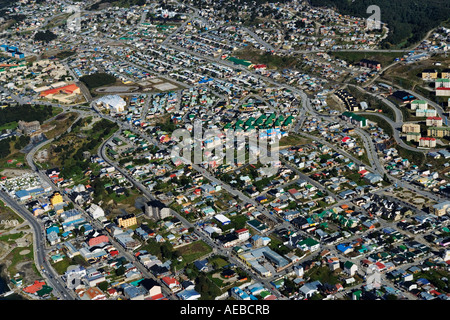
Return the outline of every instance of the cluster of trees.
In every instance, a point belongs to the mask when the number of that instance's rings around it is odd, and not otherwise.
[[[221,294],[220,289],[208,278],[206,274],[202,273],[200,273],[197,277],[195,281],[196,285],[195,286],[195,290],[201,294],[201,300],[213,300],[218,296]]]
[[[176,126],[170,119],[164,122],[160,122],[156,123],[156,127],[159,127],[162,131],[171,133],[172,132],[176,129]]]
[[[15,106],[9,106],[5,108],[0,109],[0,126],[12,122],[16,122],[21,120],[28,122],[37,120],[41,123],[50,118],[53,114],[53,110],[52,106],[44,106],[22,105]]]
[[[28,145],[30,141],[30,137],[22,135],[22,136],[18,137],[14,136],[0,141],[0,159],[2,159],[8,157],[11,153],[11,142],[13,142],[13,145],[15,149],[19,150],[23,148]]]
[[[166,260],[173,260],[178,259],[179,255],[174,249],[173,251],[173,246],[168,242],[159,243],[154,240],[149,240],[145,246],[145,250],[146,250],[151,254],[156,255],[158,258]]]
[[[96,74],[82,76],[80,79],[89,89],[95,88],[110,84],[114,84],[116,82],[116,78],[113,76],[107,73],[94,73]]]
[[[149,163],[149,160],[145,158],[135,158],[131,156],[129,157],[123,158],[119,160],[119,164],[122,165],[123,165],[128,162],[132,161],[135,165],[144,165]]]
[[[383,0],[361,0],[357,1],[337,0],[310,0],[311,5],[319,7],[328,7],[335,8],[339,13],[365,18],[369,18],[371,14],[367,14],[367,8],[371,5],[376,5],[380,7],[381,11],[381,21],[388,24],[390,30],[388,35],[381,45],[385,48],[390,48],[396,46],[403,47],[407,47],[420,41],[426,34],[430,30],[438,26],[443,22],[448,20],[450,15],[450,2],[446,0],[422,1],[399,0],[395,1]]]
[[[105,119],[102,119],[94,124],[87,138],[80,147],[75,148],[75,145],[71,143],[57,146],[52,150],[59,155],[62,163],[61,174],[65,177],[69,178],[75,175],[78,175],[89,168],[89,161],[84,160],[83,153],[86,151],[93,153],[99,146],[102,142],[97,137],[105,137],[118,128],[118,125]],[[76,124],[72,129],[81,125],[81,122]]]
[[[0,141],[0,158],[4,158],[8,156],[10,153],[11,152],[10,145],[11,138],[7,138],[9,139],[4,139]]]
[[[122,7],[128,8],[135,5],[140,6],[144,5],[146,2],[146,0],[100,0],[89,7],[89,10],[95,10],[99,9],[100,5],[100,4],[109,3],[113,6]]]
[[[30,143],[30,138],[29,136],[21,135],[20,137],[16,138],[14,145],[14,148],[18,150],[22,149]]]
[[[52,32],[53,31],[47,30],[45,31],[38,31],[34,36],[34,40],[38,41],[49,42],[57,38],[57,35]]]

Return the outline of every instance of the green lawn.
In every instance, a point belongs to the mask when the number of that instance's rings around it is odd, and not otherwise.
[[[392,137],[393,133],[393,130],[390,124],[385,120],[375,114],[373,115],[364,115],[365,118],[371,121],[376,122],[379,127],[383,129],[384,133]]]
[[[176,249],[176,251],[179,255],[183,257],[185,263],[188,264],[200,258],[205,255],[210,254],[208,253],[212,252],[212,248],[210,247],[204,242],[200,240],[187,245],[180,248]]]
[[[18,164],[22,164],[23,165],[19,168],[25,169],[29,169],[29,167],[27,163],[25,154],[21,152],[15,152],[5,157],[7,158],[0,159],[0,170],[9,168],[11,169],[20,167],[18,165]],[[8,163],[8,160],[12,160],[12,162]]]
[[[310,282],[311,281],[319,280],[322,283],[328,283],[332,285],[339,283],[338,276],[327,267],[316,267],[318,268],[314,268],[307,272],[307,274],[310,278]]]
[[[220,269],[225,266],[229,264],[229,262],[223,258],[218,256],[217,256],[210,259],[209,258],[209,263],[211,263],[216,269]]]
[[[14,122],[7,123],[1,126],[0,127],[0,132],[4,130],[9,129],[11,130],[16,128],[18,124],[15,120]]]
[[[12,234],[8,234],[1,236],[0,237],[0,241],[8,242],[10,243],[14,243],[16,239],[18,239],[22,237],[23,236],[23,232],[17,232],[19,233]]]
[[[425,163],[426,158],[424,154],[421,152],[417,152],[409,150],[406,149],[398,145],[394,146],[398,151],[399,156],[403,158],[407,158],[411,163],[411,164],[415,164],[420,167],[421,167],[426,164]]]
[[[67,268],[71,265],[71,261],[68,257],[64,257],[63,260],[60,261],[54,264],[53,263],[53,267],[58,274],[60,275],[64,274],[67,270]]]
[[[12,250],[5,258],[5,260],[12,262],[8,268],[8,272],[12,275],[16,274],[18,270],[16,269],[16,265],[25,261],[32,261],[34,260],[33,251],[33,245],[31,245],[27,247],[17,247]],[[29,253],[28,253],[24,255],[20,254],[20,253],[25,250],[29,250]]]
[[[310,139],[305,138],[295,134],[288,134],[290,135],[286,137],[282,137],[279,142],[280,147],[291,146],[297,146],[307,144],[311,142]]]

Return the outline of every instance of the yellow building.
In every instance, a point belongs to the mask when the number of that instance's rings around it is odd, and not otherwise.
[[[434,214],[438,216],[442,216],[446,214],[448,213],[446,212],[450,212],[450,201],[444,201],[446,202],[439,203],[431,207],[431,212]]]
[[[431,80],[437,79],[438,75],[438,72],[435,70],[431,69],[427,69],[422,72],[422,80],[428,81]]]
[[[51,204],[53,207],[58,204],[63,203],[63,199],[62,195],[58,192],[55,192],[51,198],[50,199]]]
[[[133,214],[129,214],[127,215],[121,216],[116,219],[117,225],[122,228],[127,228],[132,226],[137,225],[137,220],[135,215]]]
[[[450,79],[450,69],[444,69],[446,70],[442,71],[441,78],[446,79]]]
[[[450,127],[429,127],[427,131],[427,136],[433,137],[437,137],[441,138],[450,135]]]
[[[414,141],[419,142],[421,138],[421,133],[419,132],[408,132],[406,135],[406,141],[412,141],[410,140]]]
[[[415,123],[404,123],[402,126],[402,132],[405,133],[420,133],[420,125]]]

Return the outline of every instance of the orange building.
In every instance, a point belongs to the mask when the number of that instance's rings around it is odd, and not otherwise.
[[[53,96],[53,95],[61,93],[68,94],[72,94],[76,93],[76,94],[80,93],[80,88],[75,84],[71,84],[62,87],[46,90],[40,93],[40,96],[43,97]]]
[[[36,280],[33,284],[29,286],[24,288],[23,291],[27,293],[34,294],[38,291],[42,289],[45,284],[45,282],[43,281],[38,281]]]

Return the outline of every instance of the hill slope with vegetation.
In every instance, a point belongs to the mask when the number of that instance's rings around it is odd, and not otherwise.
[[[430,30],[439,26],[441,23],[450,21],[450,1],[446,0],[429,0],[425,1],[411,0],[398,0],[394,1],[386,0],[360,0],[352,2],[351,0],[310,0],[311,5],[318,7],[324,7],[333,8],[343,14],[366,18],[370,16],[367,12],[367,8],[372,5],[376,5],[380,7],[381,15],[381,21],[387,23],[390,30],[388,35],[382,44],[383,48],[392,48],[397,47],[402,48],[406,48],[420,41],[426,34]]]

